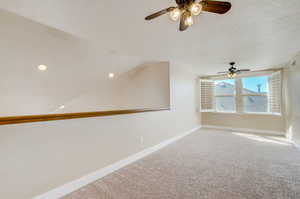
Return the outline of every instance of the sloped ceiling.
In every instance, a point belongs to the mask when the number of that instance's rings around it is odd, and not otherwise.
[[[107,76],[108,72],[116,72],[116,77],[133,67],[137,66],[142,61],[135,57],[119,55],[112,53],[102,53],[97,49],[91,47],[89,42],[77,36],[40,24],[36,22],[0,9],[0,22],[1,26],[0,33],[1,40],[0,51],[0,89],[1,93],[0,100],[0,117],[5,116],[52,113],[56,109],[81,95],[97,85],[108,84],[111,82]],[[48,66],[48,71],[38,71],[37,66],[43,64]],[[94,110],[99,110],[96,106]]]
[[[143,20],[145,16],[159,9],[174,5],[176,1],[164,0],[136,0],[126,1],[78,0],[2,0],[0,4],[1,8],[51,27],[58,29],[88,41],[93,45],[98,53],[137,57],[144,61],[161,60],[182,63],[187,66],[187,70],[191,70],[199,74],[211,74],[227,68],[227,63],[234,60],[239,63],[239,67],[256,69],[269,67],[286,62],[300,50],[300,0],[229,0],[233,6],[231,11],[227,14],[222,16],[208,13],[204,13],[197,17],[194,26],[185,32],[178,32],[178,24],[169,20],[167,16],[148,22]]]

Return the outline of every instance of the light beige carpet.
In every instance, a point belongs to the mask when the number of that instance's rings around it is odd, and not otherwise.
[[[257,136],[215,130],[203,129],[173,144],[162,150],[97,181],[63,198],[66,199],[207,199],[241,199],[245,198],[250,199],[300,199],[300,152],[287,143],[277,138]]]

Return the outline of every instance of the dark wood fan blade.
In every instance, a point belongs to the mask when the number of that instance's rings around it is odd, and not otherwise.
[[[151,20],[165,14],[174,10],[176,8],[174,7],[169,7],[169,8],[159,11],[146,17],[145,20]]]
[[[244,72],[248,72],[252,70],[249,69],[242,69],[237,71]]]
[[[185,31],[189,26],[185,24],[186,19],[189,15],[187,11],[183,12],[180,19],[180,23],[179,30],[181,31]]]
[[[202,1],[201,3],[203,7],[203,11],[204,11],[220,14],[224,14],[228,12],[231,8],[231,4],[230,2],[214,1],[204,0],[206,1]]]

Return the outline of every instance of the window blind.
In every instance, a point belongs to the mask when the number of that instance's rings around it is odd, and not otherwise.
[[[279,71],[280,72],[276,72],[271,75],[270,76],[268,82],[269,80],[269,93],[268,100],[269,112],[275,114],[281,114],[281,107],[282,89],[282,85],[281,72]]]
[[[200,82],[200,86],[201,92],[200,90],[201,96],[201,112],[210,112],[214,111],[214,81],[212,80],[201,79]]]

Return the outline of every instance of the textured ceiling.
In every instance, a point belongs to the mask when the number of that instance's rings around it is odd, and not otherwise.
[[[211,74],[227,68],[227,62],[236,61],[241,68],[266,68],[286,62],[300,50],[300,0],[230,0],[233,6],[230,12],[222,16],[208,13],[204,13],[195,19],[195,25],[185,32],[178,32],[178,24],[170,21],[166,15],[150,22],[142,20],[145,16],[159,9],[174,5],[174,1],[166,0],[136,0],[126,1],[78,0],[0,0],[0,7],[14,13],[46,25],[71,34],[88,41],[95,46],[98,52],[119,56],[137,57],[143,61],[168,61],[186,64],[188,70],[192,70],[199,74]]]

